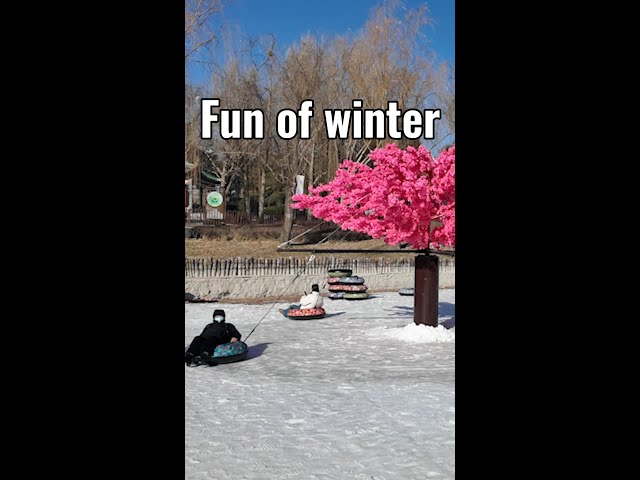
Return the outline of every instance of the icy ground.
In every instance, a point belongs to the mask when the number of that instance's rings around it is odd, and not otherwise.
[[[185,348],[210,320],[214,308],[224,308],[229,322],[235,325],[245,338],[271,306],[271,311],[248,339],[249,355],[246,361],[212,367],[185,367],[185,479],[248,480],[397,480],[455,479],[455,290],[439,290],[440,326],[436,329],[413,324],[413,298],[392,293],[379,293],[366,300],[324,300],[327,317],[318,320],[298,321],[286,319],[276,311],[287,304],[265,305],[185,304]]]

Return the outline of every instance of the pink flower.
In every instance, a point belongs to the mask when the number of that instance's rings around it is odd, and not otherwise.
[[[366,233],[374,238],[383,238],[386,243],[395,244],[405,242],[417,249],[455,246],[455,146],[441,152],[436,160],[425,147],[400,149],[394,143],[370,152],[374,168],[344,159],[332,182],[309,188],[309,194],[294,195],[292,208],[309,209],[314,216],[340,225],[343,229]]]

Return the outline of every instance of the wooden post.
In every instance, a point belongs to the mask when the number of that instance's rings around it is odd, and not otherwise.
[[[436,327],[438,324],[438,276],[439,272],[438,265],[438,257],[434,255],[417,255],[415,265],[414,315],[414,323]]]

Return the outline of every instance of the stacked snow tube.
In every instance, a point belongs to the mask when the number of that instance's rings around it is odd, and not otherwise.
[[[363,299],[368,297],[367,290],[368,288],[363,277],[356,276],[352,276],[352,270],[348,269],[332,269],[328,271],[329,276],[328,281],[329,299]]]
[[[309,320],[322,318],[327,314],[323,308],[315,308],[313,309],[289,309],[287,316],[289,319],[296,320]]]
[[[227,343],[216,346],[214,351],[210,358],[214,363],[230,363],[244,360],[248,354],[248,347],[243,341],[238,341],[233,343]]]
[[[406,296],[414,296],[414,288],[403,288],[398,291],[399,295]]]

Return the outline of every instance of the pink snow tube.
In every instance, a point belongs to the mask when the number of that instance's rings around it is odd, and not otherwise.
[[[327,289],[331,292],[363,292],[367,291],[367,286],[363,284],[361,285],[332,285]]]
[[[297,320],[311,319],[315,319],[324,317],[326,313],[323,308],[315,308],[313,309],[290,309],[287,314],[288,318],[299,319]]]

